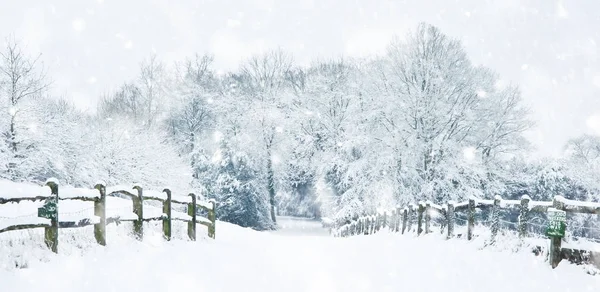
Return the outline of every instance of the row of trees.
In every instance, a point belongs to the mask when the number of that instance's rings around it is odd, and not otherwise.
[[[91,185],[95,179],[103,178],[110,184],[138,182],[157,187],[166,185],[195,188],[220,201],[219,218],[258,229],[274,229],[277,213],[344,218],[372,210],[420,200],[446,201],[463,199],[469,196],[490,197],[497,194],[512,197],[527,193],[538,200],[560,193],[587,199],[599,188],[600,137],[586,136],[570,141],[566,148],[566,159],[530,162],[525,159],[530,149],[522,133],[532,126],[517,86],[499,86],[498,77],[491,69],[472,64],[459,41],[446,36],[436,27],[422,24],[405,38],[392,41],[385,54],[365,59],[340,59],[317,62],[307,67],[296,66],[288,54],[279,49],[249,58],[236,72],[216,74],[212,67],[212,56],[200,54],[169,67],[153,55],[141,64],[138,77],[125,83],[116,91],[103,97],[95,115],[84,114],[65,102],[47,97],[48,80],[38,59],[25,56],[14,41],[2,52],[0,85],[3,110],[0,119],[4,141],[0,146],[0,154],[6,163],[0,175],[11,180],[42,180],[52,175],[72,185]]]

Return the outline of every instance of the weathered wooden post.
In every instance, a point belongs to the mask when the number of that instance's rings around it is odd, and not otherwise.
[[[396,230],[396,217],[397,219],[396,209],[394,209],[391,211],[391,215],[389,221],[390,221],[389,226],[389,228],[391,232],[395,232]]]
[[[428,201],[425,206],[425,234],[429,234],[431,232],[430,228],[431,220],[431,203],[432,202]]]
[[[208,235],[210,238],[215,239],[216,237],[216,211],[217,205],[216,207],[216,202],[214,199],[210,199],[209,202],[211,204],[211,208],[208,212],[208,219],[211,223],[209,227],[208,228]]]
[[[499,215],[500,209],[501,197],[497,195],[494,198],[494,200],[490,216],[491,216],[491,235],[490,244],[493,245],[495,244],[497,235],[499,228],[499,221],[500,213]]]
[[[520,238],[524,238],[527,236],[529,215],[529,207],[530,197],[526,195],[523,195],[521,199],[519,219],[519,223],[518,227],[519,231],[519,236]]]
[[[143,188],[137,184],[134,188],[137,192],[137,197],[132,198],[134,206],[133,207],[133,212],[137,215],[138,219],[133,222],[134,226],[134,232],[136,239],[142,241],[143,239],[143,212]]]
[[[191,197],[191,201],[192,202],[188,203],[187,210],[187,212],[191,219],[188,223],[188,236],[190,240],[195,241],[196,239],[196,235],[197,213],[197,199],[195,194],[190,192],[189,196]]]
[[[376,230],[376,217],[377,219],[376,215],[371,215],[371,230],[370,234],[375,234]]]
[[[409,206],[408,204],[408,231],[409,233],[412,229],[413,222],[417,209],[415,205],[414,204],[410,204]]]
[[[389,227],[389,217],[387,211],[384,211],[382,217],[382,229],[390,228]]]
[[[454,216],[455,204],[453,201],[449,201],[447,205],[446,217],[447,231],[447,238],[449,239],[453,237],[454,233]]]
[[[106,185],[103,183],[96,183],[95,188],[100,192],[100,197],[94,201],[94,215],[100,218],[99,224],[94,224],[94,232],[95,238],[98,244],[105,246],[106,244]]]
[[[418,208],[417,211],[417,235],[420,235],[423,231],[423,214],[425,210],[425,207],[423,202],[419,202]]]
[[[474,228],[475,218],[475,202],[474,198],[470,198],[468,201],[468,222],[467,239],[472,241]]]
[[[364,215],[361,218],[361,223],[360,234],[363,235],[365,234],[366,227],[366,223]]]
[[[548,218],[549,222],[546,230],[546,234],[550,239],[551,242],[549,254],[549,261],[552,267],[552,268],[556,268],[562,259],[561,252],[561,247],[562,239],[565,235],[566,227],[566,212],[562,209],[564,209],[563,201],[561,196],[555,196],[553,200],[553,207],[548,209]]]
[[[441,220],[440,227],[440,234],[444,234],[446,226],[447,221],[446,219],[447,209],[447,205],[442,205],[442,213],[443,219]]]
[[[172,231],[171,233],[172,221],[172,210],[171,206],[172,194],[170,189],[165,188],[162,192],[165,192],[167,196],[167,199],[163,201],[163,214],[166,215],[166,218],[163,218],[163,232],[164,236],[167,241],[171,240]]]
[[[58,203],[59,199],[58,190],[59,186],[57,181],[51,180],[47,180],[46,185],[51,189],[51,196],[45,200],[44,205],[40,208],[38,208],[38,217],[50,219],[50,226],[44,228],[44,239],[45,243],[50,250],[55,253],[58,253],[58,229],[59,225],[58,208]]]
[[[402,219],[402,211],[399,205],[397,205],[396,208],[395,228],[395,232],[400,232],[400,228]]]
[[[407,226],[408,216],[408,209],[406,208],[404,208],[402,212],[402,234],[404,234],[406,230]]]

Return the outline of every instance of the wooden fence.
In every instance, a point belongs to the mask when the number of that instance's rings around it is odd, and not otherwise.
[[[403,233],[413,231],[413,226],[416,222],[416,235],[431,233],[432,217],[438,215],[442,218],[440,231],[447,234],[446,238],[450,239],[455,236],[455,213],[465,211],[467,219],[467,232],[466,236],[468,240],[473,239],[475,224],[476,210],[490,210],[490,220],[491,237],[488,244],[495,244],[500,224],[500,210],[517,207],[519,211],[518,232],[520,238],[528,237],[528,228],[531,212],[547,213],[550,208],[565,211],[569,213],[576,213],[600,215],[600,203],[583,202],[568,200],[561,196],[555,196],[551,202],[533,201],[526,195],[519,200],[503,200],[499,195],[492,200],[484,200],[473,198],[461,203],[455,203],[451,201],[442,206],[427,202],[421,202],[417,205],[411,204],[405,208],[398,207],[390,212],[381,212],[375,215],[356,217],[335,229],[334,235],[343,237],[362,234],[367,235],[375,233],[384,227],[396,232]],[[552,238],[549,253],[549,261],[554,269],[563,258],[567,258],[574,253],[582,253],[586,251],[561,249],[561,238]],[[592,262],[600,261],[600,255],[588,253]]]
[[[33,194],[21,197],[0,198],[0,205],[10,203],[19,203],[25,201],[45,201],[44,207],[38,209],[38,217],[32,222],[22,222],[6,226],[0,226],[0,233],[17,230],[37,228],[45,228],[45,234],[44,239],[46,244],[53,252],[58,253],[59,228],[75,228],[94,225],[94,235],[98,244],[106,246],[106,226],[111,223],[128,222],[133,222],[133,231],[136,239],[143,240],[143,223],[151,221],[162,221],[162,231],[166,240],[171,240],[172,220],[187,222],[187,233],[190,240],[196,241],[196,223],[208,227],[208,237],[215,239],[216,203],[213,199],[208,202],[198,202],[195,194],[191,193],[187,196],[174,197],[170,189],[165,189],[161,192],[151,191],[145,193],[142,187],[137,185],[130,189],[126,187],[116,187],[107,189],[104,183],[97,183],[94,189],[85,189],[67,188],[59,197],[59,184],[54,180],[49,180],[45,185],[50,188],[49,194]],[[72,200],[88,202],[94,202],[94,217],[75,221],[59,221],[59,201]],[[122,198],[130,198],[133,213],[108,216],[106,212],[107,197]],[[162,203],[162,212],[148,216],[144,215],[144,201],[156,201]],[[173,214],[173,204],[186,205],[187,214]],[[207,219],[196,215],[198,210],[204,210],[207,214]]]

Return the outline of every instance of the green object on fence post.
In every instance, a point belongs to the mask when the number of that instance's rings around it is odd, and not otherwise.
[[[209,227],[208,228],[208,236],[213,239],[215,239],[216,234],[216,201],[212,199],[209,202],[212,206],[211,210],[208,211],[208,219],[211,223]]]
[[[562,239],[565,235],[566,227],[566,212],[557,208],[557,207],[561,208],[560,203],[555,197],[553,208],[548,208],[547,213],[549,222],[546,231],[546,235],[550,237],[551,243],[549,257],[549,261],[552,267],[552,268],[556,268],[561,260],[561,247]]]
[[[170,241],[172,233],[171,234],[172,220],[171,222],[172,216],[172,212],[171,204],[172,194],[170,189],[165,188],[163,191],[167,195],[167,199],[163,201],[163,214],[166,215],[166,218],[163,218],[163,230],[164,236],[167,241]]]
[[[55,198],[51,197],[53,198],[49,198],[44,201],[44,205],[42,207],[38,208],[38,214],[37,216],[41,218],[51,219],[56,219],[57,213],[56,215],[57,205]]]
[[[197,219],[196,214],[197,210],[196,205],[196,195],[193,193],[188,194],[191,198],[192,202],[188,204],[188,214],[191,218],[191,220],[188,224],[188,236],[190,240],[195,241],[196,239],[196,227]]]
[[[134,189],[138,192],[138,196],[132,198],[134,206],[133,208],[133,212],[137,215],[138,219],[138,220],[134,221],[134,232],[136,239],[140,240],[141,242],[143,239],[143,188],[140,186],[134,186]]]
[[[549,219],[548,225],[546,229],[546,235],[549,237],[561,237],[561,238],[565,236],[566,224],[566,211],[558,210],[554,208],[548,208],[547,212],[548,214],[548,221]]]
[[[51,252],[58,253],[58,229],[59,225],[58,210],[58,202],[59,198],[58,191],[58,183],[54,181],[49,180],[46,184],[51,190],[51,197],[47,199],[42,207],[38,209],[38,217],[50,219],[50,227],[45,227],[44,237],[47,247],[51,249]]]
[[[95,238],[98,244],[105,246],[106,244],[106,187],[103,183],[99,183],[94,186],[100,193],[100,197],[94,201],[94,215],[99,217],[101,221],[97,224],[94,224],[94,232]]]

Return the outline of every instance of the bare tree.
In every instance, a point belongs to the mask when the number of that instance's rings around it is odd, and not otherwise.
[[[4,135],[14,160],[8,163],[9,171],[15,176],[14,172],[17,165],[16,159],[22,158],[19,153],[22,142],[19,137],[19,122],[20,114],[27,109],[22,106],[25,102],[32,100],[42,95],[49,85],[46,79],[46,74],[40,60],[40,55],[34,58],[27,56],[17,41],[12,38],[8,38],[6,46],[0,53],[0,83],[3,93],[2,105],[5,111],[7,108],[10,116],[8,128],[4,130]]]
[[[279,141],[277,132],[282,130],[281,124],[285,123],[286,116],[289,116],[289,104],[285,97],[284,89],[286,85],[286,78],[292,66],[292,58],[281,50],[275,50],[262,55],[255,56],[249,59],[241,68],[241,75],[237,77],[243,82],[238,83],[247,99],[246,104],[248,107],[249,117],[256,122],[264,152],[267,185],[272,222],[276,222],[275,203],[276,188],[275,183],[275,172],[272,159],[274,149]]]

